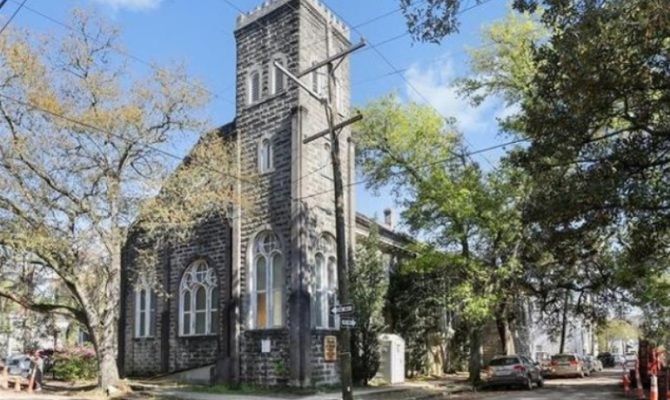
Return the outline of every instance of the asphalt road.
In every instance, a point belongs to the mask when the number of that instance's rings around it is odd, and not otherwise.
[[[601,400],[624,399],[623,391],[619,386],[619,382],[621,375],[617,370],[610,370],[593,374],[589,377],[581,379],[546,379],[544,388],[536,388],[532,391],[524,390],[487,390],[474,394],[470,394],[457,399],[478,400],[586,400]]]

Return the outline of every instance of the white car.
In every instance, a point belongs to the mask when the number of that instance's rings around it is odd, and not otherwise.
[[[25,378],[29,376],[31,369],[31,360],[29,356],[22,354],[17,354],[8,357],[6,361],[7,370],[9,375],[15,375],[21,376]]]

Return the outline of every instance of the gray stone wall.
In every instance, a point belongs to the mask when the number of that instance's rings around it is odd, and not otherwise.
[[[334,188],[330,150],[330,138],[327,136],[302,146],[301,196],[305,198],[306,216],[305,220],[307,267],[305,272],[307,284],[311,284],[318,239],[324,234],[329,234],[334,237],[336,233],[335,225]],[[348,40],[340,25],[333,23],[330,16],[310,1],[305,1],[301,11],[300,39],[301,43],[301,65],[304,70],[316,61],[320,61],[349,47]],[[339,364],[323,361],[323,336],[334,332],[314,329],[311,335],[309,376],[313,385],[332,384],[339,382]],[[306,111],[303,117],[303,136],[309,136],[326,128],[328,124],[323,107],[312,97],[303,91],[300,100]],[[341,88],[338,92],[345,98],[339,102],[334,97],[334,104],[341,103],[344,107],[337,112],[336,121],[344,120],[349,115],[349,61],[346,57],[336,72],[337,81]],[[348,141],[350,130],[346,129],[339,134],[343,181],[347,193],[350,188],[350,179]],[[345,221],[350,224],[352,210],[345,194]],[[321,73],[326,73],[325,67]]]
[[[242,381],[263,384],[280,384],[284,378],[282,365],[286,366],[288,350],[288,330],[292,321],[288,305],[289,285],[293,271],[291,263],[291,209],[292,111],[298,105],[297,87],[288,84],[285,90],[277,94],[271,94],[271,62],[274,55],[280,53],[286,57],[288,69],[295,72],[298,68],[298,18],[292,7],[298,7],[298,1],[291,1],[289,6],[279,8],[248,25],[242,27],[235,32],[237,43],[237,116],[236,121],[241,175],[253,177],[251,182],[241,183],[242,203],[239,238],[241,250],[239,268],[241,296],[240,377]],[[284,321],[285,327],[278,329],[252,329],[250,317],[249,277],[251,245],[258,233],[265,230],[272,230],[279,238],[285,266]],[[273,143],[274,170],[258,175],[258,146],[262,138],[269,138]],[[248,104],[247,81],[249,72],[255,68],[260,68],[262,76],[261,100],[255,104]],[[271,339],[272,353],[261,355],[260,348],[262,339]]]
[[[124,268],[129,271],[125,294],[126,317],[124,330],[125,344],[124,364],[126,375],[152,375],[160,372],[177,371],[214,363],[218,353],[222,351],[225,325],[223,314],[226,304],[228,289],[228,278],[230,231],[227,223],[219,218],[207,222],[198,227],[188,242],[163,247],[158,257],[160,264],[155,267],[155,278],[158,288],[155,309],[153,316],[155,327],[153,337],[135,338],[135,301],[134,272],[138,267],[135,263],[135,255],[131,250],[126,258]],[[205,259],[217,274],[217,287],[219,294],[218,317],[218,332],[212,335],[181,337],[178,333],[179,287],[183,273],[190,264],[199,259]]]

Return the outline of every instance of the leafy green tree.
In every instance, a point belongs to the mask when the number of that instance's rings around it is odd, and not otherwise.
[[[506,323],[511,297],[519,295],[520,265],[518,261],[525,231],[520,219],[525,189],[522,171],[511,167],[489,174],[484,174],[477,165],[467,158],[459,134],[429,107],[412,104],[403,105],[392,95],[368,104],[363,111],[366,117],[358,126],[359,163],[363,174],[369,178],[368,186],[375,189],[388,184],[394,192],[398,203],[403,209],[402,217],[412,231],[425,238],[429,247],[437,251],[429,257],[427,265],[446,266],[452,270],[451,302],[458,308],[454,310],[468,326],[470,350],[470,378],[479,380],[481,329],[494,314]],[[440,251],[443,255],[441,260],[436,256]]]
[[[444,254],[422,248],[413,259],[404,261],[390,277],[388,300],[386,307],[386,312],[389,317],[391,331],[396,332],[405,340],[406,352],[406,371],[409,376],[413,376],[418,373],[423,374],[429,373],[431,364],[428,358],[436,339],[447,340],[444,323],[445,313],[449,306],[449,296],[448,285],[449,281],[448,270]]]
[[[379,235],[377,228],[373,225],[368,237],[361,239],[357,246],[355,267],[350,270],[350,285],[351,297],[355,312],[356,328],[352,333],[352,367],[354,381],[365,384],[377,373],[380,360],[378,336],[384,329],[384,321],[383,310],[388,288],[388,279],[380,248]]]
[[[508,106],[518,106],[524,98],[530,95],[533,87],[533,80],[537,70],[537,64],[534,55],[534,48],[548,38],[548,31],[540,22],[538,16],[527,12],[521,13],[510,11],[504,19],[494,22],[482,31],[482,44],[474,48],[468,50],[470,58],[471,75],[457,82],[463,94],[467,96],[475,105],[479,105],[487,96],[499,96],[503,98]]]
[[[599,346],[603,351],[611,351],[610,346],[612,342],[618,341],[623,343],[629,340],[634,340],[638,339],[640,332],[638,328],[626,320],[616,319],[606,321],[598,326],[596,333]],[[625,352],[625,347],[621,346],[619,352]]]

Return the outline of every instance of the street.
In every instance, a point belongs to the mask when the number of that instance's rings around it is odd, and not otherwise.
[[[476,394],[464,395],[458,399],[477,400],[583,400],[607,400],[620,398],[624,398],[622,390],[619,386],[620,374],[618,370],[607,370],[582,379],[546,379],[544,388],[536,388],[532,391],[499,389],[486,390]]]

